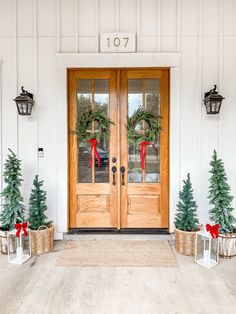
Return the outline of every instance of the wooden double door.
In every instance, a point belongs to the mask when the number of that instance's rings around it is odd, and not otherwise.
[[[69,156],[69,228],[113,228],[117,229],[136,228],[169,228],[169,105],[169,70],[156,68],[139,68],[137,69],[68,69],[68,76]],[[160,120],[161,128],[159,137],[155,143],[151,143],[146,149],[145,168],[141,169],[140,156],[140,145],[129,140],[127,134],[127,118],[133,115],[138,108],[149,110]],[[72,132],[75,128],[76,122],[87,108],[95,109],[102,108],[105,114],[112,122],[109,135],[98,143],[97,148],[101,162],[99,166],[89,142],[79,141],[76,135]],[[141,121],[135,127],[138,132],[144,132],[147,124]],[[96,132],[99,126],[94,122],[87,128],[91,133]],[[90,166],[91,155],[94,159]]]

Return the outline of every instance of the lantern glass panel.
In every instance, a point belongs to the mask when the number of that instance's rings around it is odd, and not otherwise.
[[[217,101],[213,100],[211,102],[211,111],[215,113],[216,111],[217,113]]]
[[[199,231],[201,232],[197,232],[196,236],[195,251],[195,260],[198,264],[207,268],[210,268],[218,264],[218,239],[216,238],[212,238],[210,234],[207,232]]]
[[[208,113],[210,113],[211,109],[211,103],[209,99],[206,101],[205,100],[205,104],[207,112]]]
[[[11,263],[18,264],[22,264],[31,257],[31,251],[30,234],[30,230],[28,230],[28,236],[25,236],[24,232],[20,233],[19,237],[16,237],[16,232],[17,231],[13,230],[7,233],[7,237],[8,247],[14,246],[14,250],[8,250],[8,261]]]

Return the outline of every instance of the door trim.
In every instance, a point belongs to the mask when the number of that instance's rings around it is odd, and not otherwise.
[[[69,226],[68,215],[69,211],[68,204],[68,164],[67,153],[68,147],[67,134],[68,130],[67,121],[67,69],[72,68],[109,67],[116,68],[133,66],[135,68],[142,66],[147,68],[152,67],[165,67],[170,68],[170,134],[170,183],[170,193],[169,197],[170,209],[169,215],[170,225],[170,231],[174,232],[174,220],[175,206],[178,199],[178,193],[182,183],[180,167],[181,166],[180,151],[181,125],[181,72],[180,68],[181,64],[181,52],[175,52],[167,53],[163,52],[151,53],[146,52],[142,53],[138,52],[134,53],[105,54],[99,53],[56,53],[56,79],[55,83],[56,89],[55,103],[56,101],[55,126],[58,131],[55,139],[55,143],[57,155],[56,161],[57,177],[56,183],[57,187],[55,202],[55,224],[57,228],[54,236],[58,239],[62,239],[63,233],[69,231]]]

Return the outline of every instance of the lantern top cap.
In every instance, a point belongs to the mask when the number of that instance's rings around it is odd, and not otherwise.
[[[21,86],[21,89],[22,93],[21,91],[20,96],[27,96],[32,99],[33,99],[33,94],[28,92],[24,89],[24,86]]]
[[[224,97],[223,96],[219,94],[220,93],[216,91],[217,85],[214,85],[214,88],[209,91],[210,92],[205,93],[205,99],[203,100],[204,102],[207,98],[212,99],[217,99],[222,100],[226,98]]]
[[[196,234],[202,236],[203,237],[212,238],[211,234],[209,233],[211,232],[206,231],[206,229],[202,230],[201,230],[197,232],[196,233]]]
[[[31,103],[35,102],[33,100],[33,94],[29,93],[25,90],[23,86],[21,88],[22,93],[21,91],[20,95],[15,98],[14,101],[19,102],[29,102]]]

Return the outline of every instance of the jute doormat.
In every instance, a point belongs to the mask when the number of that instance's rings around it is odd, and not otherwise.
[[[89,267],[177,267],[176,259],[168,242],[163,240],[150,241],[116,240],[81,240],[77,241],[69,241],[64,249],[60,253],[56,261],[56,266],[60,266],[64,267],[68,266]]]

